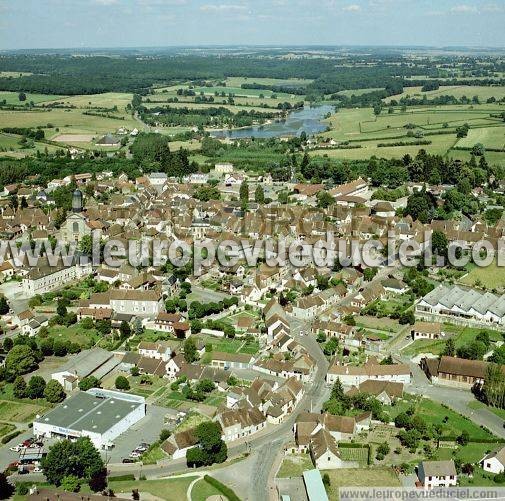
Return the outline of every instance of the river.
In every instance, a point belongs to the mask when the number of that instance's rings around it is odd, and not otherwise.
[[[209,131],[211,136],[217,138],[228,138],[235,139],[255,137],[256,138],[266,138],[286,136],[299,136],[303,130],[308,136],[326,131],[327,125],[320,121],[329,113],[334,112],[334,107],[329,105],[322,105],[313,107],[307,106],[301,109],[290,112],[285,120],[269,123],[262,126],[254,126],[237,129]]]

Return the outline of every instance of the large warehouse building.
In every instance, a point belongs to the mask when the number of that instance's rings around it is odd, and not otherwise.
[[[60,405],[43,416],[37,418],[33,424],[33,432],[35,436],[74,438],[88,436],[98,449],[106,449],[114,446],[114,440],[146,415],[146,406],[144,398],[136,395],[127,394],[115,391],[94,388],[84,392],[80,392],[69,398]]]

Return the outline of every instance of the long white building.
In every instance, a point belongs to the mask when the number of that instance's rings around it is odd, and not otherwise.
[[[440,285],[425,296],[416,304],[416,312],[419,316],[428,317],[432,320],[448,321],[452,318],[458,318],[494,325],[505,325],[505,295],[500,296],[489,292],[480,291],[455,285],[452,286]]]
[[[36,437],[47,437],[76,438],[87,436],[98,449],[106,449],[114,446],[114,440],[146,415],[146,406],[144,397],[94,387],[86,392],[79,392],[69,398],[46,414],[36,419],[33,423],[33,432]]]

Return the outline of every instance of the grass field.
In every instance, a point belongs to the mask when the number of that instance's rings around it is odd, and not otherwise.
[[[33,421],[36,415],[44,412],[46,408],[40,405],[28,402],[14,402],[0,399],[0,421],[25,423]]]
[[[6,423],[0,422],[0,438],[10,433],[15,430],[15,426],[9,423]]]
[[[131,498],[132,489],[137,489],[143,493],[147,493],[158,498],[169,501],[186,499],[186,493],[189,486],[197,477],[189,476],[183,478],[155,480],[148,480],[140,482],[136,480],[134,481],[116,481],[110,480],[110,486],[114,491],[116,495],[124,494]],[[141,499],[144,497],[141,494]]]
[[[280,467],[277,473],[277,477],[279,478],[302,477],[303,471],[313,469],[312,461],[309,454],[298,454],[296,455],[289,455],[284,458]]]
[[[471,441],[478,442],[485,440],[492,440],[496,438],[489,432],[481,428],[465,417],[438,403],[426,398],[418,398],[407,396],[407,402],[403,401],[394,406],[387,409],[390,414],[393,417],[413,406],[415,409],[415,414],[423,418],[428,425],[441,425],[443,439],[455,439],[460,435],[463,430],[467,430]]]
[[[489,452],[496,449],[498,445],[488,443],[470,442],[464,446],[459,446],[455,449],[451,448],[441,448],[436,451],[435,456],[436,460],[445,460],[459,458],[465,463],[476,463],[481,459]]]
[[[384,101],[389,102],[394,99],[398,101],[403,97],[409,97],[421,98],[425,94],[429,100],[442,95],[451,95],[457,98],[465,96],[471,99],[472,97],[477,95],[481,102],[486,100],[491,97],[495,97],[498,100],[505,96],[505,88],[497,86],[493,87],[487,86],[465,86],[442,86],[437,90],[422,92],[420,87],[405,87],[403,93],[386,98]]]
[[[505,267],[499,266],[494,261],[492,264],[486,267],[481,267],[475,266],[470,270],[468,274],[461,278],[461,283],[468,285],[478,285],[487,288],[488,290],[505,288]]]
[[[338,500],[338,491],[340,487],[399,487],[400,483],[399,479],[392,469],[388,468],[364,468],[360,469],[339,469],[322,471],[321,474],[328,473],[331,483],[328,494],[331,501]]]
[[[27,103],[33,102],[34,104],[45,103],[61,99],[64,96],[57,95],[53,95],[30,93],[25,93],[26,97],[26,101],[19,101],[19,92],[0,91],[0,102],[5,100],[6,104],[13,105],[19,105],[23,106]]]
[[[470,148],[479,143],[483,144],[486,148],[505,149],[505,125],[502,127],[490,127],[470,130],[467,137],[459,139],[455,146],[462,147],[468,147]]]
[[[62,341],[69,344],[70,342],[78,344],[82,349],[89,348],[95,345],[99,338],[100,337],[98,333],[95,329],[86,329],[77,323],[68,327],[57,325],[49,327],[48,332],[49,330],[48,336]]]

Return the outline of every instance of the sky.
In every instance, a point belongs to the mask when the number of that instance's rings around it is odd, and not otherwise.
[[[0,49],[99,47],[147,47],[215,45],[328,45],[455,46],[505,47],[505,0],[235,0],[0,0]]]

